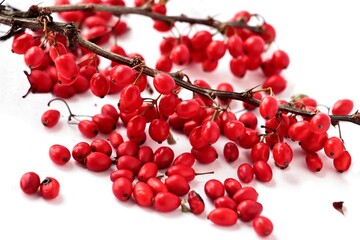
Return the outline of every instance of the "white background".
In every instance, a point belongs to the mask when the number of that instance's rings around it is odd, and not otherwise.
[[[49,94],[31,95],[24,99],[20,98],[27,90],[28,84],[22,70],[27,70],[22,57],[10,52],[11,41],[0,43],[0,65],[1,81],[0,92],[1,160],[0,187],[1,191],[0,210],[0,239],[121,239],[125,237],[136,239],[258,239],[250,224],[239,223],[232,227],[219,227],[206,220],[206,215],[213,207],[203,194],[203,185],[210,178],[224,179],[236,176],[236,169],[239,164],[247,161],[248,153],[242,150],[240,159],[232,164],[226,163],[222,155],[221,140],[216,146],[220,159],[209,165],[196,165],[196,170],[215,170],[215,175],[199,176],[192,182],[192,187],[202,194],[206,202],[206,212],[199,216],[179,212],[160,214],[151,209],[143,209],[131,202],[125,203],[116,200],[111,191],[110,172],[94,174],[78,166],[73,160],[63,167],[55,166],[48,157],[48,148],[55,143],[63,144],[70,149],[78,142],[83,140],[75,125],[69,125],[65,122],[68,114],[62,103],[55,103],[51,106],[61,111],[62,115],[59,125],[53,130],[45,129],[40,122],[41,114],[48,109],[47,102],[53,97]],[[360,17],[354,1],[237,1],[231,0],[209,1],[169,0],[168,9],[170,14],[185,14],[198,17],[215,16],[221,20],[227,20],[238,11],[245,10],[263,15],[277,30],[277,45],[289,54],[292,63],[283,75],[290,81],[287,90],[278,96],[287,99],[295,94],[305,93],[314,98],[320,103],[329,106],[342,97],[355,100],[355,110],[360,108],[358,84],[360,80],[358,58],[360,51],[358,28]],[[295,146],[293,163],[285,171],[274,167],[274,178],[268,185],[254,181],[250,185],[255,187],[259,193],[259,200],[264,206],[263,214],[274,222],[274,233],[267,239],[359,239],[360,185],[359,142],[360,126],[344,123],[342,127],[342,135],[353,159],[353,164],[348,172],[341,174],[334,171],[331,160],[324,158],[324,169],[319,173],[310,173],[304,164],[304,154]],[[125,17],[132,30],[118,42],[129,52],[139,52],[144,56],[148,65],[153,66],[159,54],[158,45],[163,35],[152,30],[152,21],[142,17]],[[60,196],[55,200],[47,201],[38,196],[27,196],[20,191],[19,182],[21,175],[28,171],[35,171],[43,178],[50,176],[57,178],[62,186]],[[262,82],[260,73],[249,74],[242,80],[237,79],[228,71],[228,55],[214,73],[203,74],[198,66],[186,70],[191,79],[202,78],[209,80],[213,86],[225,81],[233,83],[238,92]],[[69,103],[74,113],[91,115],[100,111],[100,107],[106,103],[117,104],[117,95],[99,99],[87,94],[71,98]],[[182,151],[190,151],[190,144],[179,134],[175,133],[178,144],[173,147],[177,155]],[[344,216],[332,207],[333,201],[344,201]],[[27,8],[22,1],[8,1],[21,9]],[[233,109],[241,110],[241,104],[233,104]],[[148,143],[156,149],[159,145],[152,143],[149,139]],[[330,134],[337,135],[337,129],[331,129]],[[45,0],[41,5],[52,4]],[[123,132],[124,128],[120,126],[119,131]],[[268,161],[273,165],[273,159]]]

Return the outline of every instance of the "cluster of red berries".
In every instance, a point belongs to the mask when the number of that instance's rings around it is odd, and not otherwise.
[[[37,193],[39,189],[39,192],[40,196],[48,200],[56,198],[59,194],[60,190],[60,185],[58,181],[54,178],[52,177],[47,177],[42,181],[40,181],[40,178],[38,174],[34,172],[27,172],[21,176],[20,183],[20,187],[25,194],[31,195]]]
[[[153,98],[145,98],[143,93],[149,84],[146,75],[128,66],[114,62],[105,69],[99,69],[100,57],[80,47],[69,45],[65,36],[44,30],[36,33],[21,33],[13,38],[12,52],[24,55],[24,59],[31,72],[26,73],[33,93],[52,93],[61,100],[89,90],[96,96],[102,98],[109,94],[120,93],[117,105],[105,104],[99,113],[87,119],[77,121],[80,134],[92,142],[80,141],[71,150],[60,144],[51,145],[48,156],[56,165],[64,165],[72,158],[92,172],[109,171],[113,195],[121,201],[132,200],[142,207],[151,207],[161,212],[173,211],[181,207],[195,214],[204,213],[205,207],[203,199],[191,186],[191,182],[199,173],[195,173],[194,163],[207,164],[214,162],[219,156],[215,145],[222,136],[228,141],[222,148],[224,158],[229,162],[235,162],[240,156],[239,148],[250,152],[250,161],[240,163],[237,169],[238,180],[229,177],[223,183],[215,179],[208,180],[204,187],[205,194],[214,204],[215,208],[206,217],[217,225],[230,226],[240,220],[246,222],[252,221],[255,231],[261,236],[270,235],[273,229],[272,221],[261,215],[263,207],[257,200],[258,194],[251,186],[242,187],[242,183],[249,183],[256,179],[261,182],[272,181],[273,171],[268,162],[271,156],[276,166],[282,169],[288,168],[293,158],[293,150],[289,142],[297,142],[306,154],[305,164],[312,171],[321,171],[323,158],[319,153],[322,149],[327,157],[332,159],[335,170],[342,172],[347,171],[351,164],[351,157],[341,138],[327,135],[332,123],[328,114],[321,112],[315,99],[303,95],[288,102],[273,96],[286,88],[286,81],[280,74],[290,63],[286,53],[280,50],[274,51],[269,59],[262,59],[267,45],[275,40],[275,29],[264,21],[261,32],[253,32],[248,29],[226,26],[226,40],[216,40],[210,32],[205,30],[196,32],[193,36],[167,37],[160,44],[161,57],[155,67],[163,72],[154,71],[153,85],[157,96]],[[213,99],[195,93],[191,99],[183,99],[180,94],[181,90],[169,73],[173,64],[182,65],[192,62],[201,63],[205,71],[213,71],[227,50],[231,54],[230,69],[235,76],[242,77],[250,70],[261,69],[267,78],[260,90],[252,89],[247,92],[248,96],[260,100],[259,108],[244,102],[245,111],[238,117],[229,107],[230,99]],[[126,30],[126,23],[118,19],[115,24],[113,15],[103,12],[92,12],[73,11],[59,13],[62,19],[79,23],[85,27],[84,38],[98,45],[108,42],[112,34],[118,36]],[[55,198],[59,191],[59,184],[54,178],[46,178],[42,183],[35,173],[26,173],[21,180],[21,187],[25,193],[35,193],[39,187],[45,198]],[[171,147],[163,146],[154,149],[145,144],[149,136],[153,142],[161,143],[172,138],[171,129],[188,137],[191,149],[176,156]],[[332,106],[331,110],[334,115],[348,115],[353,109],[353,102],[348,99],[341,99]],[[54,127],[60,119],[60,111],[51,108],[42,114],[41,123],[46,127]],[[148,5],[151,12],[166,15],[165,2],[142,1],[135,1],[136,6]],[[312,118],[278,110],[281,103],[314,113]],[[122,47],[115,45],[109,50],[116,54],[145,60],[138,54],[126,54]],[[83,0],[82,3],[100,3],[123,6],[123,0]],[[168,31],[173,26],[154,19],[154,28],[160,32]],[[243,10],[231,20],[247,22],[254,16]],[[233,88],[228,82],[217,85],[218,90],[233,92]],[[212,88],[205,80],[197,79],[192,84],[202,88]],[[126,138],[116,128],[120,125],[126,126]],[[68,4],[68,0],[58,0],[56,4]],[[70,111],[69,120],[79,118]],[[259,127],[258,120],[265,122]]]

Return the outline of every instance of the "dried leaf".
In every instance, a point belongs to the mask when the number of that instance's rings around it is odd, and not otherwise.
[[[333,202],[333,207],[342,214],[344,215],[343,206],[344,201],[343,203],[343,201],[339,201],[337,202]]]

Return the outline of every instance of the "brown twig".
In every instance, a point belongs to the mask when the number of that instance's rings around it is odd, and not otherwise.
[[[67,37],[72,44],[76,44],[83,47],[96,54],[112,61],[127,65],[136,69],[134,70],[140,70],[140,67],[134,67],[139,63],[139,58],[129,58],[119,55],[110,52],[89,41],[82,38],[78,30],[74,24],[68,23],[50,22],[47,27],[48,31],[51,31],[63,34]],[[184,74],[181,72],[168,73],[173,77],[177,85],[191,91],[208,97],[212,99],[218,98],[223,99],[228,99],[239,100],[255,106],[259,106],[260,101],[252,97],[251,91],[237,92],[229,92],[212,89],[202,88],[192,84],[188,81],[184,80]],[[18,31],[22,29],[31,29],[35,31],[43,29],[43,24],[36,19],[38,18],[29,18],[29,13],[22,13],[18,11],[13,11],[0,8],[0,23],[10,26],[13,31]],[[52,11],[74,11],[72,10],[102,11],[110,9],[118,14],[125,13],[125,8],[127,13],[137,13],[161,20],[160,15],[131,8],[118,7],[117,11],[113,8],[109,6],[97,5],[65,5],[63,6],[49,7],[45,9],[39,7],[39,13],[49,9]],[[279,106],[279,111],[286,111],[298,115],[310,117],[317,113],[300,109],[295,107],[291,104],[283,104]],[[341,121],[351,122],[360,126],[360,113],[357,112],[351,115],[340,116],[334,115],[330,115],[333,123]],[[210,21],[215,21],[218,26],[219,22],[216,21],[207,19],[207,20],[194,19],[181,16],[183,17],[171,17],[171,19],[176,20],[179,18],[190,23],[194,23],[203,24],[209,26]],[[141,66],[143,73],[152,77],[160,71],[146,66]],[[33,7],[30,11],[34,11]],[[32,12],[31,16],[34,16]]]

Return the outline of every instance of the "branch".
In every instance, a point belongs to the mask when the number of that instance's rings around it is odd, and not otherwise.
[[[75,25],[71,23],[66,23],[52,22],[47,25],[47,30],[63,34],[68,38],[71,43],[79,45],[98,55],[115,62],[126,65],[131,67],[135,67],[135,70],[141,70],[145,74],[152,77],[161,71],[145,66],[139,66],[139,58],[129,58],[112,53],[87,40],[83,39]],[[184,74],[181,72],[174,72],[172,73],[168,73],[175,81],[177,85],[191,91],[208,97],[212,99],[220,98],[221,99],[228,99],[239,100],[255,106],[259,106],[260,101],[252,97],[252,91],[238,92],[229,92],[203,88],[196,86],[189,82],[184,80]],[[43,24],[35,18],[12,17],[9,10],[4,12],[2,8],[0,10],[0,23],[10,26],[15,31],[22,29],[30,29],[34,31],[43,29]],[[290,104],[283,104],[279,106],[279,111],[284,111],[303,116],[309,117],[314,116],[316,112],[307,111],[294,107]],[[360,113],[356,112],[355,114],[342,116],[330,115],[333,123],[335,124],[341,121],[351,122],[360,126]],[[75,10],[68,5],[63,7],[63,11]],[[28,13],[20,14],[17,10],[15,16],[28,16]],[[84,8],[87,6],[88,8],[96,5],[79,5]],[[118,8],[121,9],[135,9],[133,8]],[[100,5],[98,7],[104,7],[106,6]],[[70,5],[73,7],[78,6],[76,5]]]

